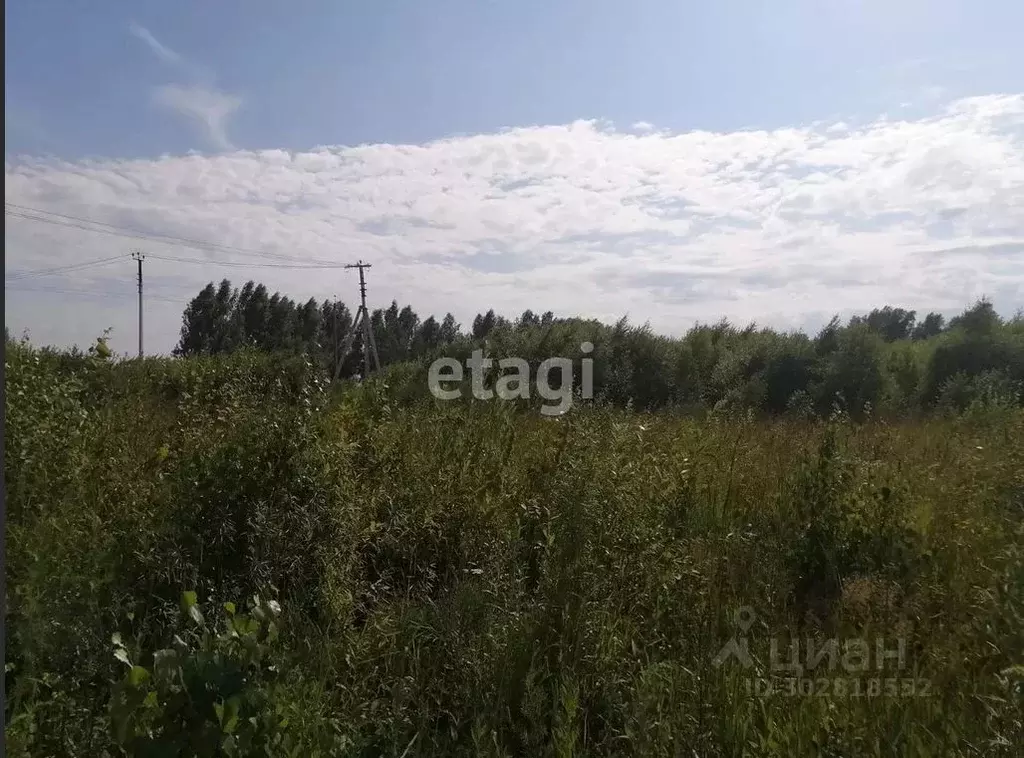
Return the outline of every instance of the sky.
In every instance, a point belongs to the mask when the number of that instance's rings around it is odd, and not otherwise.
[[[202,2],[13,0],[6,4],[5,177],[5,323],[16,337],[26,330],[34,343],[87,346],[108,327],[119,354],[137,348],[136,249],[144,253],[146,352],[168,353],[176,342],[184,304],[208,281],[259,281],[296,299],[358,298],[357,277],[339,264],[368,260],[369,305],[410,304],[422,317],[451,311],[464,326],[488,307],[512,318],[527,308],[612,321],[623,315],[669,335],[718,319],[804,330],[885,304],[953,315],[984,295],[1006,316],[1024,305],[1024,48],[1018,42],[1024,8],[1017,0],[722,0],[715,2],[564,0],[388,2],[229,0]]]

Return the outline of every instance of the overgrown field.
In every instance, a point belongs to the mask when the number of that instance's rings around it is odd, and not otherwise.
[[[7,744],[9,755],[528,756],[1011,756],[1024,742],[1021,686],[1024,651],[1024,410],[977,407],[969,414],[898,422],[637,414],[605,407],[578,407],[558,419],[499,403],[398,405],[380,381],[329,395],[303,361],[254,356],[112,362],[94,356],[61,356],[8,342],[6,374]],[[793,640],[813,691],[788,694]],[[751,653],[714,665],[723,646],[742,637]],[[839,656],[811,655],[829,643],[836,639]]]

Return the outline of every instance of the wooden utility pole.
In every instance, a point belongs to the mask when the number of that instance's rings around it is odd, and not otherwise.
[[[334,376],[335,382],[339,379],[342,366],[352,348],[356,335],[361,332],[363,338],[364,378],[370,374],[371,368],[371,356],[375,370],[380,371],[380,363],[372,328],[371,321],[366,304],[366,287],[364,270],[370,268],[371,264],[360,261],[356,263],[345,265],[347,269],[355,268],[359,270],[361,302],[352,326],[347,335],[337,360]]]
[[[132,258],[137,261],[138,265],[138,355],[140,359],[143,357],[143,263],[145,256],[139,251],[132,252]]]
[[[333,327],[332,331],[333,349],[333,357],[336,365],[338,361],[340,343],[339,326],[339,308],[338,299],[336,295],[333,307]]]

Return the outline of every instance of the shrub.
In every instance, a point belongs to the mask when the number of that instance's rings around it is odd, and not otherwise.
[[[247,613],[239,612],[233,602],[225,602],[219,623],[206,621],[193,591],[182,595],[182,620],[170,646],[146,653],[138,641],[123,642],[120,633],[112,636],[114,657],[125,665],[125,673],[114,686],[110,701],[110,723],[115,744],[131,755],[210,755],[242,756],[258,754],[289,756],[327,755],[322,749],[343,746],[334,724],[318,724],[320,734],[296,729],[296,707],[285,679],[285,657],[281,647],[278,627],[279,603],[255,596]]]

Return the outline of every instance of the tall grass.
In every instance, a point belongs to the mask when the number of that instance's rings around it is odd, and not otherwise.
[[[556,419],[499,403],[397,404],[386,386],[372,382],[331,396],[304,364],[257,356],[112,364],[92,356],[67,364],[25,346],[7,346],[8,650],[6,733],[11,755],[217,754],[387,756],[676,756],[1012,755],[1023,739],[1021,678],[1024,643],[1024,413],[1009,407],[912,423],[767,420],[712,415],[699,420],[598,407],[578,408]],[[927,696],[758,695],[749,680],[770,676],[769,644],[771,639],[905,641],[906,670],[829,674],[846,678],[900,677],[928,683]],[[754,666],[712,663],[724,644],[740,633],[748,638]],[[743,632],[733,622],[741,606],[755,610],[754,624]]]

